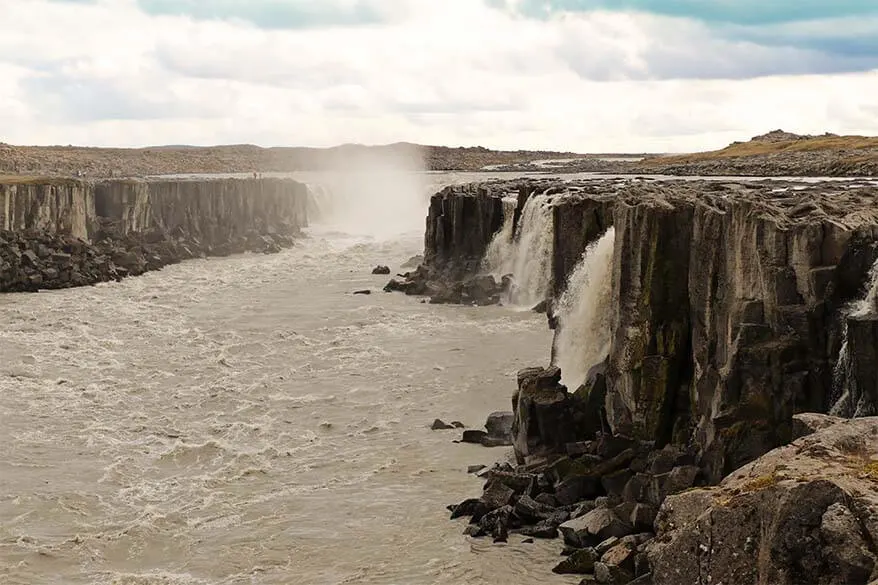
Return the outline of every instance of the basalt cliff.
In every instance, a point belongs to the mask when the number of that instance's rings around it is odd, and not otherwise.
[[[612,180],[579,181],[531,180],[449,188],[433,196],[426,224],[424,264],[387,288],[431,296],[432,302],[519,302],[523,291],[537,292],[556,332],[552,363],[521,371],[512,401],[511,437],[518,465],[503,464],[483,473],[488,482],[482,496],[451,507],[453,517],[471,517],[467,534],[505,540],[510,531],[530,537],[564,536],[568,558],[555,570],[586,575],[584,583],[803,583],[863,583],[875,578],[878,526],[874,419],[829,418],[833,427],[792,443],[822,413],[864,416],[876,414],[878,325],[876,260],[878,256],[878,188],[866,182],[822,183]],[[597,275],[595,243],[607,235],[612,238],[603,311],[569,307],[597,289],[570,290],[583,264]],[[573,380],[557,367],[559,354],[587,375]],[[560,335],[564,328],[579,328],[579,346]],[[717,530],[726,520],[736,527],[724,541]],[[527,256],[497,262],[497,249],[510,256]],[[539,268],[527,263],[532,258],[544,258]]]
[[[85,285],[136,275],[187,259],[211,255],[227,255],[246,251],[275,252],[293,243],[293,239],[306,224],[307,191],[305,185],[290,180],[266,179],[146,180],[114,180],[95,182],[72,179],[9,179],[0,183],[0,292],[29,291]]]

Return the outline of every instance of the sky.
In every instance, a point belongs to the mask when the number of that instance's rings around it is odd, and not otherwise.
[[[0,0],[0,142],[15,144],[69,144],[103,146],[254,144],[265,146],[328,146],[344,143],[383,144],[400,141],[510,149],[547,149],[580,152],[675,152],[712,149],[778,128],[801,133],[878,134],[878,0],[397,0]]]

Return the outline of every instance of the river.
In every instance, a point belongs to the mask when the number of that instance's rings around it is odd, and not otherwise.
[[[229,584],[441,584],[576,583],[549,572],[558,559],[559,541],[524,544],[514,534],[507,545],[462,536],[465,520],[449,521],[446,506],[479,492],[482,481],[466,473],[467,465],[501,460],[509,450],[453,443],[460,431],[430,431],[432,419],[459,420],[478,428],[491,411],[509,407],[517,369],[547,362],[551,337],[543,316],[502,307],[475,308],[424,304],[417,298],[380,292],[388,277],[370,275],[373,265],[388,264],[393,269],[422,250],[426,198],[420,192],[414,206],[401,199],[409,187],[382,195],[355,214],[313,225],[295,247],[275,255],[249,255],[189,261],[138,277],[90,288],[0,296],[0,582],[9,585],[68,584],[160,585]],[[425,190],[469,177],[432,174]],[[412,208],[405,220],[381,221],[387,210]],[[367,287],[372,295],[349,294]]]

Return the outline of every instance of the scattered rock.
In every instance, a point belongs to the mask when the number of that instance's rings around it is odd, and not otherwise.
[[[391,269],[387,266],[379,265],[372,269],[372,275],[387,275],[391,273]]]
[[[431,430],[445,430],[454,429],[455,426],[448,424],[444,422],[440,419],[435,419],[431,426]]]
[[[353,292],[352,294],[357,295],[369,295],[373,292],[372,291],[368,289],[361,289],[363,290],[358,290]]]
[[[468,466],[467,470],[467,474],[474,474],[486,468],[486,466],[484,465],[478,464],[480,465],[472,465]]]

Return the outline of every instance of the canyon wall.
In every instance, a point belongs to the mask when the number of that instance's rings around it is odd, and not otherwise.
[[[247,251],[275,252],[288,245],[307,223],[307,189],[305,185],[285,179],[115,180],[96,183],[71,179],[26,179],[0,183],[0,292],[63,288],[119,279],[125,276],[138,274],[189,258],[208,255],[225,255]]]
[[[712,481],[790,439],[792,414],[807,411],[827,412],[833,403],[833,374],[842,342],[844,305],[861,295],[878,252],[878,189],[872,186],[825,183],[807,186],[789,183],[731,183],[690,181],[593,180],[566,183],[558,181],[511,182],[446,190],[432,199],[425,246],[425,272],[446,271],[452,265],[455,279],[478,274],[480,257],[494,233],[502,227],[500,197],[520,191],[518,209],[533,193],[553,193],[553,242],[550,296],[558,298],[586,248],[611,226],[616,226],[612,268],[612,342],[606,364],[586,364],[601,369],[600,384],[606,384],[605,419],[613,433],[653,442],[659,447],[669,443],[695,445],[703,472]],[[864,350],[854,371],[874,372]],[[871,330],[857,323],[857,342]],[[874,379],[859,383],[873,395]],[[588,396],[588,385],[577,394]]]

